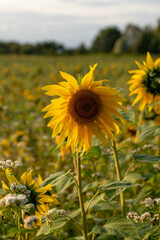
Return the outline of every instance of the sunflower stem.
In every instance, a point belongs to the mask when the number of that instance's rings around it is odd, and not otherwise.
[[[91,204],[94,199],[99,193],[99,191],[97,191],[92,197],[88,204],[86,208],[86,209],[85,213],[86,211],[86,215],[88,211]]]
[[[77,150],[77,174],[78,180],[77,178],[78,186],[78,193],[80,206],[82,219],[83,219],[83,234],[84,240],[88,240],[87,231],[87,224],[86,215],[84,207],[83,197],[82,188],[81,172],[81,168],[80,159],[79,153]]]
[[[16,211],[15,212],[15,218],[16,224],[19,230],[20,228],[20,222],[18,210]],[[19,231],[17,235],[17,240],[21,240],[21,237]]]
[[[137,142],[139,137],[140,131],[140,129],[139,129],[142,123],[143,116],[144,112],[144,110],[142,111],[141,112],[139,115],[138,123],[136,135],[136,142]]]
[[[113,140],[111,145],[113,150],[113,151],[115,163],[115,165],[117,176],[118,181],[121,181],[122,180],[121,175],[120,168],[119,164],[117,151],[116,146],[115,140],[114,142]],[[122,191],[120,194],[120,200],[122,211],[122,213],[125,217],[125,206],[124,195]]]

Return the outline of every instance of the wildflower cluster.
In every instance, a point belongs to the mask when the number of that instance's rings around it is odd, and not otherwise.
[[[5,207],[21,206],[26,204],[28,201],[28,197],[27,199],[26,195],[22,194],[12,194],[10,193],[8,194],[3,198],[0,200],[0,206]]]
[[[160,202],[160,198],[157,198],[153,199],[149,197],[150,198],[146,198],[143,203],[143,205],[144,203],[146,207],[153,208],[159,206]]]
[[[133,221],[137,223],[138,222],[140,221],[140,216],[138,216],[138,213],[134,212],[129,212],[127,215],[127,219],[133,219]]]
[[[138,222],[143,222],[141,223],[149,221],[151,217],[151,214],[148,212],[143,213],[140,217],[138,214],[139,213],[133,212],[129,212],[127,215],[127,219],[133,219],[133,221],[137,223]]]
[[[145,151],[147,149],[151,149],[149,148],[156,149],[154,148],[156,147],[151,144],[145,144],[143,147],[135,149],[131,151],[132,153],[133,154],[138,153],[142,151]]]
[[[47,214],[47,217],[52,217],[52,216],[56,217],[57,216],[66,215],[66,211],[62,209],[52,208],[54,209],[50,209]]]
[[[30,229],[34,227],[34,224],[37,224],[39,222],[39,218],[38,218],[35,216],[30,216],[26,219],[24,219],[24,228],[29,228]]]
[[[14,162],[11,160],[2,161],[4,160],[0,161],[0,167],[2,170],[6,170],[8,168],[12,169],[18,167],[22,165],[21,161],[16,161]]]
[[[10,185],[10,190],[13,192],[23,193],[24,194],[28,197],[30,197],[30,195],[31,191],[27,189],[27,187],[26,186],[21,184],[17,184],[16,182],[12,183]]]

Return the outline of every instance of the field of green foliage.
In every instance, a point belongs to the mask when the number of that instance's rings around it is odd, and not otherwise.
[[[41,56],[0,56],[0,166],[6,159],[23,163],[18,167],[0,169],[0,201],[7,193],[11,193],[11,184],[18,183],[28,186],[30,193],[35,191],[32,201],[22,206],[15,205],[8,210],[9,203],[5,208],[0,203],[0,239],[16,239],[21,240],[40,239],[63,240],[67,239],[78,240],[101,240],[124,239],[128,240],[135,239],[160,239],[160,165],[159,146],[160,124],[155,124],[153,113],[144,112],[140,125],[140,113],[137,103],[133,108],[132,103],[135,97],[129,95],[129,87],[126,83],[131,77],[127,70],[136,69],[135,59],[140,62],[146,59],[146,55],[125,55],[121,56],[107,55],[86,55],[76,56],[55,56],[51,57]],[[78,192],[74,183],[77,178],[74,168],[73,159],[74,157],[68,149],[65,153],[56,148],[55,139],[51,138],[52,132],[47,126],[48,119],[43,119],[44,114],[40,111],[48,105],[51,98],[45,95],[41,88],[46,85],[56,84],[63,80],[58,71],[63,71],[72,75],[76,78],[80,75],[84,76],[89,70],[89,65],[93,65],[98,63],[95,73],[95,80],[106,79],[110,81],[105,84],[118,89],[126,99],[125,105],[128,111],[124,115],[126,123],[122,124],[120,132],[116,137],[116,143],[121,175],[121,181],[117,180],[113,151],[110,145],[104,147],[98,138],[93,138],[92,146],[88,154],[81,156],[81,169],[83,200],[86,212],[88,238],[85,238],[83,218],[78,199]],[[52,184],[40,193],[54,198],[53,202],[48,201],[46,209],[38,209],[35,202],[39,205],[38,188],[49,186],[46,184]],[[41,219],[27,226],[24,223],[28,216],[34,215]],[[125,209],[122,214],[120,198],[122,192],[125,200]],[[33,169],[32,174],[24,179],[21,175],[25,172],[29,172]],[[53,208],[53,216],[47,212]],[[159,57],[154,55],[154,60]]]

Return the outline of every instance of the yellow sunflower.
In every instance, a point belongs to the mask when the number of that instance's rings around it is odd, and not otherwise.
[[[36,216],[37,214],[39,217],[40,214],[44,215],[44,211],[48,211],[48,204],[53,203],[58,204],[58,202],[56,198],[56,195],[51,193],[51,191],[52,189],[50,184],[46,185],[45,187],[41,187],[40,184],[42,183],[42,179],[40,175],[38,176],[38,180],[36,181],[33,179],[31,174],[33,170],[32,169],[29,173],[27,172],[23,173],[21,177],[21,184],[23,184],[29,192],[29,197],[27,194],[28,202],[34,204],[35,208]],[[16,178],[9,169],[6,169],[6,176],[10,184],[17,183],[15,184],[20,184]],[[3,190],[7,192],[11,192],[10,188],[2,181],[2,186]]]
[[[137,96],[134,101],[132,105],[134,105],[139,101],[140,101],[139,108],[140,111],[143,111],[146,105],[154,103],[160,101],[160,58],[159,58],[154,62],[149,52],[147,52],[146,63],[144,60],[143,65],[136,61],[135,62],[139,68],[140,69],[135,70],[131,70],[128,72],[134,75],[131,78],[128,82],[128,84],[131,84],[130,89],[130,95],[137,94]],[[149,107],[149,111],[154,110],[156,114],[160,114],[160,104],[157,104],[157,105]]]
[[[52,133],[52,137],[59,135],[57,143],[58,147],[66,138],[66,148],[71,147],[73,154],[76,147],[80,152],[83,148],[83,152],[88,152],[90,148],[93,134],[97,136],[101,140],[103,144],[107,145],[107,141],[105,135],[110,139],[114,140],[114,133],[117,133],[119,130],[119,124],[115,118],[120,118],[124,123],[123,117],[117,110],[118,107],[124,110],[123,106],[121,104],[124,99],[118,91],[110,87],[102,86],[102,82],[107,80],[94,81],[94,71],[97,64],[92,67],[90,67],[90,71],[83,77],[80,84],[78,84],[77,80],[72,76],[64,72],[60,72],[61,76],[66,80],[59,83],[59,85],[48,85],[42,88],[43,90],[47,91],[46,94],[50,96],[54,96],[54,98],[49,105],[42,110],[47,112],[43,118],[52,117],[48,125],[53,131]],[[59,98],[55,98],[56,95]]]

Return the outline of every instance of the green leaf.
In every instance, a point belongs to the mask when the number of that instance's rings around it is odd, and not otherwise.
[[[61,228],[67,223],[68,219],[64,217],[60,217],[55,220],[54,221],[53,226],[53,230],[55,230]]]
[[[99,183],[100,182],[96,181],[90,183],[86,181],[83,181],[82,184],[82,192],[84,193],[91,189],[98,187]],[[74,198],[78,196],[78,193],[77,188],[74,188],[73,194],[72,197]]]
[[[77,237],[70,238],[67,240],[83,240],[85,239],[81,236],[77,236]]]
[[[124,110],[119,110],[120,113],[126,121],[128,121],[133,122],[135,118],[135,114],[134,114],[133,110],[127,110],[127,112],[122,111]]]
[[[51,183],[57,180],[57,179],[64,175],[64,172],[60,172],[52,174],[48,177],[41,183],[39,187],[43,187],[49,184],[53,184]]]
[[[94,207],[97,203],[104,199],[104,194],[99,194],[101,195],[96,196],[91,203],[89,207],[89,209]],[[86,209],[89,202],[88,200],[86,203],[85,201],[85,205],[84,203],[85,206],[85,210]]]
[[[48,225],[45,221],[42,226],[37,233],[36,236],[45,235],[50,234],[51,233],[53,228],[52,225]]]
[[[101,192],[108,190],[115,190],[120,189],[124,187],[128,187],[132,186],[132,183],[128,182],[124,182],[120,181],[122,182],[119,181],[109,180],[107,181],[102,185],[99,187],[99,191],[103,191]]]
[[[143,128],[140,134],[139,133],[138,142],[140,142],[145,139],[153,136],[158,135],[160,134],[160,127],[158,126],[150,126],[146,127],[143,127]]]
[[[150,238],[152,235],[153,234],[159,229],[159,226],[155,228],[150,230],[151,231],[147,232],[143,238],[143,240],[147,240],[150,239]]]
[[[149,163],[160,162],[160,157],[152,155],[138,154],[137,154],[133,155],[133,156],[136,161],[139,161],[145,163]]]
[[[104,199],[104,200],[99,202],[93,206],[92,207],[94,210],[101,211],[107,210],[120,209],[121,207],[119,203],[116,202],[118,201],[108,201]]]
[[[0,195],[4,195],[5,193],[5,192],[1,187],[0,189]]]
[[[28,204],[24,205],[26,206],[21,207],[22,209],[23,210],[31,215],[35,215],[35,208],[34,204],[30,204],[32,203]]]
[[[64,217],[60,217],[58,218],[53,221],[53,224],[49,225],[45,222],[44,222],[42,226],[37,233],[36,236],[43,235],[47,235],[49,234],[54,230],[61,228],[66,224],[68,219]]]
[[[106,229],[102,226],[97,225],[93,227],[92,232],[98,234],[103,235],[101,234],[106,234],[107,233]]]
[[[74,183],[74,179],[69,175],[66,175],[64,176],[58,181],[56,185],[57,189],[58,194],[59,193],[63,193],[62,192]]]
[[[61,147],[62,146],[66,144],[66,142],[63,142],[61,145],[57,146],[57,145],[51,148],[51,151],[50,149],[49,153],[54,152],[60,149]]]
[[[116,217],[112,217],[103,227],[107,230],[107,234],[110,235],[114,235],[122,237],[136,239],[140,239],[140,238],[137,231],[136,227],[132,220],[126,218],[121,216],[114,216]]]
[[[51,235],[46,235],[48,236],[42,235],[35,237],[34,240],[59,240],[57,238]]]
[[[99,146],[92,146],[87,154],[83,156],[83,158],[87,158],[88,160],[88,158],[97,157],[101,157],[102,155],[102,154],[101,150]]]
[[[34,229],[30,229],[18,228],[10,224],[7,224],[7,225],[4,230],[6,236],[9,237],[14,237],[17,233],[21,234],[34,232],[36,230]]]
[[[122,180],[124,181],[132,183],[134,183],[140,179],[141,179],[141,175],[137,173],[130,173]]]
[[[127,182],[123,180],[121,182],[112,180],[108,180],[108,181],[103,184],[103,185],[99,187],[99,191],[101,192],[105,192],[105,195],[106,193],[108,199],[111,200],[117,196],[123,191],[124,191],[128,188],[130,187],[134,187],[138,185],[136,184],[131,183],[133,182]]]
[[[104,235],[101,236],[95,239],[99,240],[113,240],[113,236],[111,236],[104,234],[106,235]],[[117,238],[116,237],[116,239],[117,239]],[[126,240],[126,239],[125,238],[125,240]]]
[[[69,172],[63,173],[65,172],[60,172],[52,174],[47,178],[40,184],[40,187],[43,187],[47,185],[47,184],[51,184],[53,188],[54,187],[58,185],[56,184],[59,184],[59,181],[67,175],[71,170],[67,171]]]

